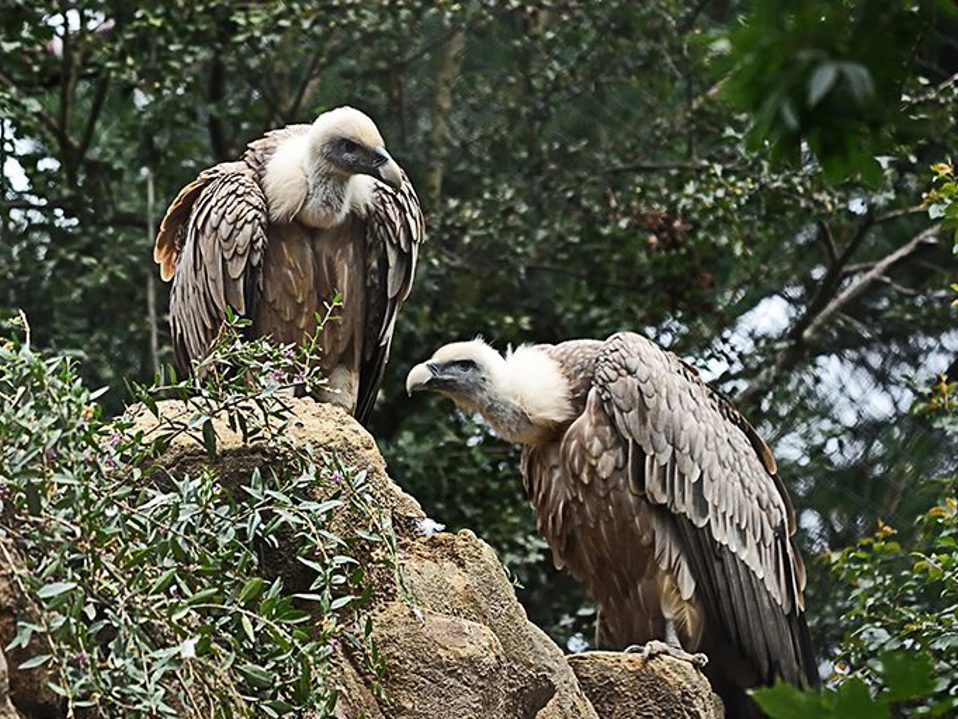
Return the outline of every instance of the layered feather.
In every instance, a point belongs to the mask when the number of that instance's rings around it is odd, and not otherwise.
[[[565,376],[576,409],[573,418],[549,442],[523,448],[523,476],[556,562],[584,582],[600,608],[597,636],[616,648],[661,637],[666,617],[674,621],[687,650],[731,651],[729,667],[712,666],[712,673],[731,672],[741,688],[780,677],[795,684],[818,684],[817,668],[804,616],[804,566],[793,540],[795,514],[768,447],[734,407],[700,380],[696,371],[645,338],[621,332],[602,343],[581,341],[539,347],[556,361]]]
[[[310,201],[308,175],[311,170],[314,134],[326,132],[355,132],[371,142],[383,143],[374,125],[349,108],[328,113],[313,125],[293,125],[271,132],[250,144],[241,161],[222,164],[203,172],[180,192],[167,211],[153,252],[164,280],[172,279],[171,329],[177,362],[186,372],[209,351],[229,307],[239,315],[253,319],[253,333],[286,342],[304,342],[316,332],[316,314],[323,315],[336,294],[348,292],[339,323],[330,326],[322,338],[322,368],[329,374],[335,370],[348,375],[343,384],[356,416],[363,422],[371,409],[381,383],[398,312],[411,291],[418,251],[426,230],[417,196],[405,175],[398,191],[367,176],[351,178],[343,190],[339,208],[329,214],[336,224],[326,227],[307,226],[295,219]],[[336,122],[347,123],[337,130]]]

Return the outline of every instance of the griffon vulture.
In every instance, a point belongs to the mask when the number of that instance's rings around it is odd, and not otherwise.
[[[327,324],[320,339],[321,365],[332,390],[326,399],[341,405],[364,421],[372,406],[383,376],[398,311],[410,292],[425,225],[418,198],[404,172],[385,150],[383,139],[371,118],[353,108],[341,107],[320,115],[312,124],[288,125],[250,143],[240,161],[222,163],[206,170],[180,191],[164,215],[153,254],[164,282],[171,279],[170,320],[175,359],[185,372],[207,354],[221,327],[227,306],[252,321],[251,333],[285,343],[301,343],[317,331],[317,317],[339,292],[342,296],[341,320]]]
[[[575,340],[553,345],[522,346],[504,357],[480,340],[448,344],[409,372],[406,391],[435,390],[467,409],[480,412],[499,436],[522,445],[521,469],[525,485],[557,567],[566,568],[583,583],[597,604],[596,645],[617,650],[644,644],[646,656],[664,651],[701,663],[707,655],[706,674],[725,701],[729,718],[761,716],[743,690],[779,677],[794,684],[815,686],[819,680],[804,611],[805,569],[793,539],[795,514],[768,446],[727,400],[707,386],[692,367],[640,335],[622,332],[603,341]]]

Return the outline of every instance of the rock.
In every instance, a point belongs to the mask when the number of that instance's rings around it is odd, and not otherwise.
[[[363,667],[340,648],[336,652],[337,719],[618,719],[622,717],[670,717],[720,719],[706,679],[688,665],[665,657],[646,662],[634,655],[595,653],[567,657],[545,633],[530,622],[493,550],[470,531],[427,533],[420,531],[425,516],[419,504],[391,481],[372,437],[340,408],[303,399],[290,399],[291,417],[285,435],[295,443],[335,455],[343,465],[365,471],[376,508],[391,520],[396,537],[401,585],[391,566],[367,567],[367,580],[373,583],[372,634],[386,667],[382,693],[376,692]],[[290,459],[282,442],[259,441],[247,444],[224,421],[216,420],[217,454],[212,462],[196,437],[176,436],[157,462],[172,474],[193,473],[211,464],[226,488],[245,482],[254,468],[283,471]],[[11,668],[9,697],[20,714],[6,710],[0,694],[0,719],[61,717],[55,695],[50,704],[42,670],[19,674]],[[22,603],[9,566],[0,583],[0,639],[10,641]],[[277,549],[267,562],[293,588],[309,580],[301,564],[292,560],[296,545],[290,544]],[[192,413],[180,402],[168,401],[156,406],[160,417],[186,427]],[[142,407],[134,410],[135,430],[150,438],[163,430],[156,417]],[[332,532],[357,520],[342,508],[332,519]],[[32,645],[9,660],[12,667],[41,651]],[[334,488],[316,486],[317,497],[327,496]],[[164,482],[164,472],[149,481]]]
[[[724,711],[720,700],[712,692],[708,681],[703,674],[689,663],[667,656],[658,656],[647,661],[638,654],[596,651],[569,656],[568,661],[576,675],[583,690],[602,719],[723,719]]]
[[[421,615],[410,620],[410,609],[399,600],[373,622],[389,666],[388,648],[400,644],[404,651],[393,651],[393,665],[399,660],[409,671],[390,680],[390,694],[397,706],[396,718],[441,716],[502,718],[527,717],[596,718],[595,712],[584,697],[559,648],[542,631],[529,622],[502,567],[491,548],[466,529],[456,534],[441,533],[414,541],[404,548],[403,574],[407,591]]]
[[[35,634],[26,646],[0,652],[0,719],[38,719],[57,716],[62,703],[59,697],[47,686],[52,677],[46,667],[24,670],[18,668],[20,664],[37,655],[50,653],[40,634]],[[34,607],[26,600],[16,573],[22,571],[23,561],[13,542],[8,537],[1,537],[0,542],[0,556],[2,560],[0,575],[0,647],[7,647],[16,635],[18,620],[35,622],[37,617]]]

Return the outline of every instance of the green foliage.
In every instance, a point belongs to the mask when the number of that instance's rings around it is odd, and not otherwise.
[[[747,144],[755,152],[767,142],[773,158],[797,166],[801,161],[801,144],[806,141],[830,179],[839,180],[859,175],[876,186],[883,176],[877,156],[893,151],[895,133],[907,130],[909,119],[900,99],[923,39],[927,43],[941,14],[953,9],[951,3],[934,0],[846,0],[840,1],[758,0],[746,20],[730,33],[731,61],[735,65],[725,87],[727,97],[752,118]]]
[[[903,377],[922,385],[954,355],[953,313],[941,290],[956,280],[950,248],[926,241],[875,274],[870,271],[928,227],[922,204],[929,165],[954,152],[958,93],[954,51],[935,37],[955,33],[948,13],[915,46],[909,33],[938,11],[928,4],[897,22],[909,6],[885,2],[810,3],[807,17],[794,3],[566,2],[360,3],[349,1],[79,3],[8,0],[0,17],[0,163],[8,170],[0,178],[0,305],[25,308],[35,328],[34,345],[73,357],[88,386],[111,388],[99,401],[109,416],[123,409],[125,380],[147,384],[170,359],[163,286],[150,259],[152,236],[165,205],[203,168],[238,155],[246,142],[283,123],[308,121],[327,107],[348,103],[368,111],[421,194],[430,225],[412,294],[402,313],[371,430],[388,458],[391,474],[449,529],[470,528],[493,543],[523,586],[519,594],[531,616],[563,644],[575,633],[591,634],[592,609],[571,579],[554,571],[522,492],[515,451],[447,402],[405,398],[404,374],[441,344],[480,333],[499,346],[639,330],[690,360],[743,408],[772,445],[800,516],[800,541],[808,556],[854,543],[881,518],[895,526],[905,547],[933,492],[921,478],[941,475],[955,457],[955,440],[931,417],[908,413],[913,394]],[[805,107],[812,75],[829,62],[836,67],[832,86],[805,115],[824,152],[882,148],[879,186],[831,182],[815,162],[782,169],[746,142],[766,91]],[[809,615],[823,656],[838,652],[844,608],[825,565],[809,561]],[[846,65],[865,66],[876,90],[869,100],[855,101]],[[730,67],[747,74],[750,104],[725,104]],[[739,63],[738,28],[767,27],[769,41],[747,35],[756,60]],[[828,24],[810,17],[814,9],[826,11]]]
[[[851,717],[858,719],[890,719],[902,710],[903,703],[929,696],[935,688],[932,663],[926,656],[912,652],[886,652],[874,662],[875,674],[884,689],[876,694],[859,676],[851,677],[820,693],[803,692],[794,686],[779,682],[772,687],[756,689],[752,694],[764,712],[772,719],[844,719]],[[941,706],[931,713],[932,716],[944,716],[947,707]]]
[[[334,457],[286,443],[283,432],[287,414],[279,388],[313,378],[304,353],[262,342],[240,344],[234,326],[222,333],[208,364],[215,369],[208,384],[179,383],[161,388],[183,396],[183,418],[162,421],[147,432],[131,419],[104,420],[95,399],[78,378],[73,360],[44,357],[14,335],[0,341],[0,471],[4,527],[13,542],[1,545],[32,610],[18,619],[16,636],[7,648],[26,647],[39,636],[48,648],[20,666],[23,670],[46,671],[50,688],[63,697],[69,714],[82,717],[211,716],[215,717],[333,715],[337,701],[332,662],[340,645],[363,662],[374,680],[383,670],[363,608],[372,599],[366,575],[376,561],[395,562],[395,540],[388,521],[372,506],[364,474],[342,466]],[[179,436],[191,437],[214,452],[213,417],[225,415],[250,438],[282,452],[283,466],[259,466],[235,486],[224,486],[214,469],[161,468],[154,459]],[[346,512],[351,517],[349,534],[332,532],[332,520]],[[306,580],[300,586],[276,567],[286,564]],[[370,559],[377,546],[385,559]],[[23,557],[24,563],[12,561],[11,550]]]
[[[881,521],[878,530],[857,543],[829,555],[831,572],[842,592],[844,637],[830,688],[818,695],[784,685],[754,691],[757,700],[772,719],[812,719],[847,716],[884,718],[894,716],[952,716],[958,705],[958,488],[958,478],[952,477],[935,483],[939,501],[916,518],[916,532],[903,543],[895,529]],[[948,433],[957,431],[958,403],[955,398],[958,386],[942,378],[915,403],[914,412],[933,417]]]
[[[933,173],[933,188],[923,197],[931,220],[940,220],[943,227],[954,230],[954,241],[953,252],[958,255],[958,178],[955,173],[955,168],[951,161],[935,163],[931,168]]]

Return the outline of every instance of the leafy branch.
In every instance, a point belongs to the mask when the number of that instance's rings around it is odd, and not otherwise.
[[[230,320],[207,361],[207,381],[182,380],[139,390],[158,417],[154,431],[145,432],[131,416],[105,422],[92,393],[77,380],[75,364],[63,358],[44,358],[21,339],[23,328],[0,340],[0,485],[4,508],[3,525],[22,562],[4,545],[5,556],[33,612],[22,613],[7,651],[30,649],[19,670],[41,672],[70,716],[299,716],[308,711],[319,717],[332,716],[336,705],[335,662],[347,651],[375,681],[384,670],[364,609],[373,597],[366,577],[370,561],[396,567],[396,544],[389,521],[375,507],[365,473],[346,466],[325,451],[294,445],[282,432],[289,413],[284,391],[294,386],[315,386],[323,380],[313,369],[315,342],[300,349],[241,340],[242,321]],[[278,461],[254,468],[247,477],[224,484],[213,466],[196,470],[166,467],[156,461],[174,439],[186,435],[215,448],[216,420],[222,417],[249,442],[276,450]],[[178,419],[156,406],[156,395],[181,394],[186,418]],[[276,570],[276,555],[288,553],[296,579]],[[348,532],[336,529],[341,514],[349,513]],[[37,652],[36,638],[44,640],[46,648]]]

